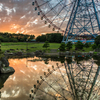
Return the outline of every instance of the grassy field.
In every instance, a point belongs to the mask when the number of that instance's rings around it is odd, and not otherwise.
[[[83,47],[83,50],[79,50],[75,52],[86,52],[93,51],[92,46],[88,47],[90,48]],[[73,45],[73,49],[72,47],[71,51],[75,51],[75,45]]]
[[[28,52],[33,52],[37,50],[43,50],[44,48],[42,47],[43,46],[43,43],[25,43],[25,42],[17,42],[17,43],[13,43],[12,41],[11,43],[1,43],[1,49],[2,49],[2,51],[5,51],[6,50],[14,49],[13,53],[15,51],[16,52],[16,51],[20,51],[21,49],[22,51],[26,51],[27,48],[29,49]],[[48,49],[58,49],[60,45],[60,43],[50,43],[50,47]],[[22,50],[23,49],[23,50]]]
[[[44,43],[30,43],[20,42],[12,43],[14,42],[9,42],[7,43],[1,43],[1,47],[2,51],[9,50],[11,51],[9,52],[16,52],[20,51],[20,50],[24,52],[28,49],[28,52],[33,52],[37,50],[44,50],[44,48],[42,47]],[[50,49],[58,49],[60,45],[60,43],[50,43],[50,47],[48,48],[50,52]],[[84,47],[83,50],[78,51],[80,50],[76,51],[78,52],[86,52],[93,51],[93,49],[91,47],[87,48]],[[75,51],[75,45],[73,45],[73,48],[69,51],[73,51],[71,52]],[[11,50],[9,49],[13,49],[13,51]]]

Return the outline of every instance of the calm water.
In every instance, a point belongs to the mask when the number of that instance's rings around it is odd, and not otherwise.
[[[100,73],[98,70],[97,72],[98,68],[99,61],[94,62],[93,65],[94,66],[96,67],[91,68],[93,60],[93,59],[90,58],[86,60],[83,59],[80,61],[79,62],[80,58],[75,59],[74,57],[70,58],[66,58],[67,60],[63,66],[61,62],[63,62],[65,57],[61,59],[60,60],[61,61],[57,61],[56,62],[56,58],[51,59],[49,58],[40,58],[35,57],[33,58],[12,59],[9,59],[10,66],[14,68],[15,69],[15,73],[3,76],[0,77],[0,84],[1,98],[0,100],[33,100],[29,98],[29,94],[33,94],[30,91],[32,90],[34,85],[37,84],[37,80],[40,80],[40,76],[44,76],[44,72],[51,73],[47,75],[49,76],[44,79],[46,79],[39,88],[47,92],[48,93],[53,95],[57,97],[58,99],[55,100],[66,100],[64,99],[62,99],[63,95],[67,95],[67,97],[65,97],[69,100],[73,100],[72,97],[72,91],[69,84],[70,84],[70,82],[68,80],[70,79],[72,85],[73,81],[74,83],[75,84],[79,84],[84,85],[82,86],[77,85],[73,86],[72,87],[74,92],[73,93],[75,96],[80,93],[75,93],[77,89],[75,89],[76,86],[76,88],[81,87],[80,90],[82,90],[83,86],[85,87],[85,89],[88,89],[88,95],[91,91],[91,89],[93,85],[94,86],[93,90],[90,97],[89,97],[91,100],[100,100],[100,88],[98,91],[96,96],[93,96],[94,91],[100,87],[100,76],[97,76],[93,73],[97,73],[100,75]],[[38,93],[35,95],[37,99],[35,100],[39,100],[38,98],[45,98],[40,100],[54,100],[49,94],[49,97],[46,97],[43,92],[33,89]],[[63,94],[61,93],[62,89],[62,87],[65,89]],[[80,83],[79,83],[80,80],[84,80],[86,82]],[[53,72],[46,72],[49,70],[47,69],[53,70]],[[76,80],[72,81],[71,78],[74,76],[75,76],[74,79]],[[96,85],[96,86],[92,84],[92,85],[89,82],[97,84]],[[55,68],[56,66],[55,70],[53,69],[52,68],[52,64]],[[67,64],[68,68],[65,69],[65,68]],[[59,65],[59,67],[57,67],[57,62]],[[77,63],[81,63],[78,65],[77,67]],[[69,73],[73,73],[72,77],[71,74]],[[60,59],[58,57],[57,60],[59,60]],[[91,66],[90,67],[87,68],[87,66]],[[86,95],[84,91],[84,96]],[[95,98],[97,99],[91,99],[91,98]],[[87,99],[82,99],[85,100],[89,100]],[[64,80],[63,78],[62,76],[64,76]],[[82,78],[83,76],[86,78]],[[85,77],[89,76],[88,78]],[[62,98],[60,98],[61,95],[62,97]],[[90,71],[91,75],[89,73]],[[95,97],[99,96],[98,97],[98,98]],[[91,61],[92,59],[92,63]],[[72,69],[70,69],[71,67]],[[67,73],[66,71],[67,69]],[[84,70],[84,74],[83,72]],[[68,76],[69,74],[69,78]],[[79,78],[80,76],[81,78]],[[94,80],[95,78],[95,82]],[[86,81],[90,81],[88,82]],[[87,87],[86,85],[87,83]],[[79,61],[76,61],[77,60]],[[82,65],[83,64],[85,65]],[[73,65],[73,68],[72,67]]]

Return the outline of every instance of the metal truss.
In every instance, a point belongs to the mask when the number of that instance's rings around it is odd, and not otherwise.
[[[93,34],[96,34],[100,32],[100,19],[98,15],[99,15],[100,9],[100,7],[96,4],[98,3],[99,5],[100,1],[92,0],[76,0],[76,2],[74,2],[75,7],[74,5],[73,8],[73,9],[70,15],[70,18],[66,28],[66,30],[62,41],[66,41],[66,44],[68,40],[70,35],[71,35],[73,36],[69,39],[73,39],[78,35],[82,35],[89,34],[93,36],[95,39],[95,35]],[[67,39],[66,37],[67,34]]]

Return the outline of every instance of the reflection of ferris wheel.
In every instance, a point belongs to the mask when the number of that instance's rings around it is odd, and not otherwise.
[[[49,23],[48,26],[49,27],[53,26],[53,31],[55,30],[62,31],[60,32],[64,33],[63,41],[67,40],[65,41],[67,42],[70,35],[72,38],[72,39],[76,37],[74,36],[80,35],[89,34],[95,37],[95,35],[93,34],[99,33],[100,29],[100,0],[36,0],[31,4],[34,5],[35,5],[35,10],[38,10],[38,15],[42,14],[41,15],[41,18],[42,20],[45,19],[45,25],[47,22]],[[66,37],[67,35],[67,39]]]
[[[48,72],[44,72],[44,76],[40,76],[40,80],[37,80],[37,85],[34,85],[34,86],[31,91],[30,96],[30,100],[100,100],[100,67],[95,65],[94,65],[93,61],[88,61],[90,62],[84,61],[86,62],[80,62],[82,63],[78,64],[74,61],[71,62],[73,63],[68,64],[68,62],[63,63],[65,64],[60,65],[56,64],[58,65],[56,67],[52,66],[52,69],[48,69]]]

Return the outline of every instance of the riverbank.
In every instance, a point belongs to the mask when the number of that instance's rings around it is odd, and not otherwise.
[[[72,52],[68,51],[64,52],[51,52],[53,53],[48,52],[44,52],[40,50],[35,51],[37,52],[25,52],[27,53],[22,52],[18,52],[14,53],[15,52],[10,53],[6,53],[8,52],[4,53],[5,56],[12,57],[14,56],[15,58],[18,57],[27,57],[40,56],[67,56],[65,55],[70,56],[74,55],[77,56],[86,56],[90,55],[91,56],[96,55],[100,56],[100,52],[92,52],[94,51],[86,52]]]
[[[8,59],[5,57],[1,57],[0,60],[0,74],[3,74],[12,73],[16,71],[11,67],[9,65]]]
[[[73,47],[70,51],[60,52],[58,48],[59,48],[60,44],[61,43],[50,43],[50,46],[47,50],[42,47],[44,43],[36,43],[20,42],[14,42],[16,43],[12,42],[8,42],[10,43],[2,43],[1,45],[1,49],[4,53],[6,56],[11,56],[18,57],[16,56],[20,57],[18,56],[22,57],[35,56],[35,55],[38,56],[58,56],[73,55],[85,55],[83,56],[88,55],[100,55],[100,52],[96,52],[92,49],[91,45],[89,48],[85,48],[85,47],[81,50],[75,50],[75,45],[73,45]]]
[[[15,42],[10,42],[6,43],[2,42],[1,45],[1,49],[4,53],[6,51],[10,53],[15,52],[21,52],[19,51],[26,52],[37,52],[35,51],[40,50],[44,51],[47,49],[43,48],[43,44],[45,43],[34,43],[30,42],[32,43],[28,42],[17,42],[13,43]],[[51,53],[53,52],[51,51],[60,52],[59,49],[59,48],[61,44],[62,43],[49,43],[50,47],[49,46],[47,50],[50,54]],[[77,50],[78,53],[78,51],[81,52],[86,52],[93,51],[92,46],[91,46],[87,48],[85,47],[84,46],[82,50]],[[75,46],[74,44],[70,51],[71,52],[75,52],[76,50],[75,51]]]

